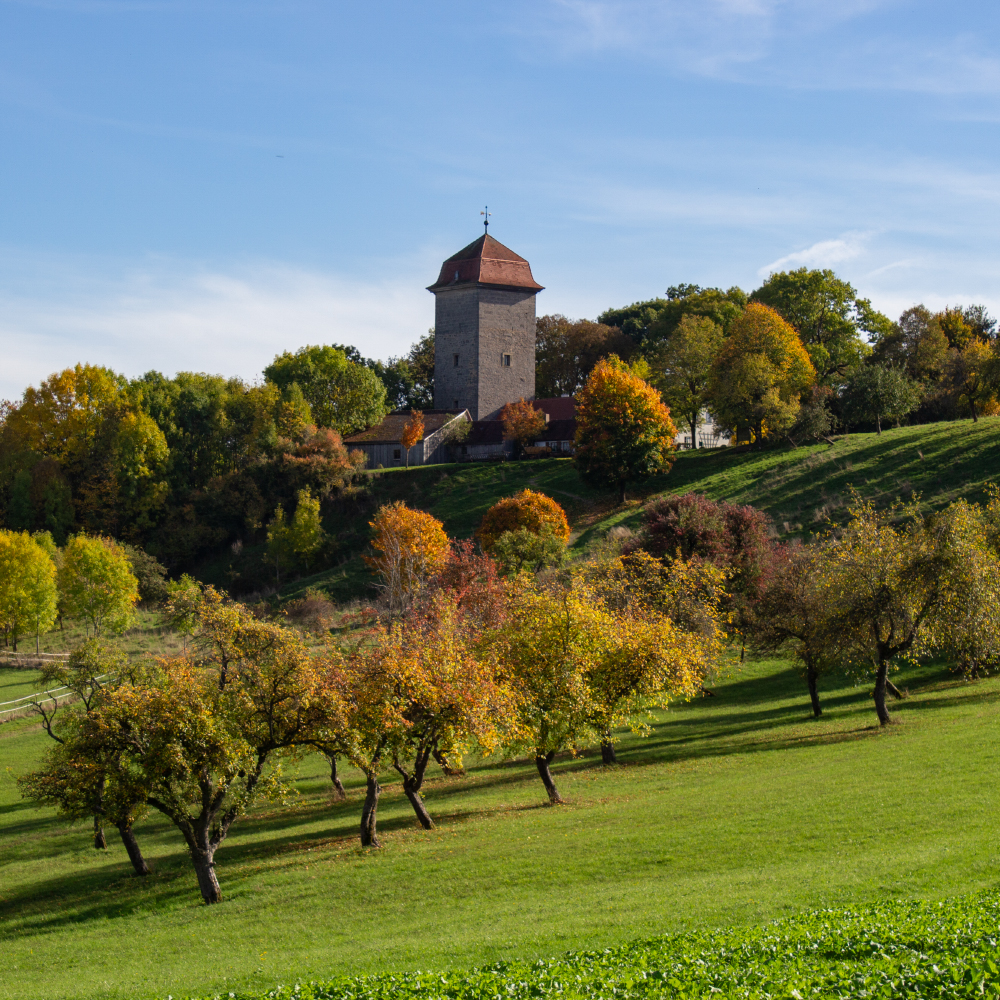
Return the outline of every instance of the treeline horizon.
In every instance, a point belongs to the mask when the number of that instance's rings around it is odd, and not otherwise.
[[[426,409],[433,405],[434,334],[430,330],[402,357],[383,362],[366,358],[351,345],[308,346],[280,354],[263,370],[264,384],[198,372],[181,372],[170,378],[154,370],[131,380],[105,367],[79,364],[26,389],[21,401],[0,403],[0,527],[51,532],[58,545],[76,531],[113,537],[149,551],[173,572],[188,569],[225,546],[258,543],[279,505],[290,510],[303,489],[318,498],[327,516],[344,497],[356,496],[364,458],[344,447],[343,437],[376,423],[392,409]],[[714,405],[707,381],[712,359],[750,303],[772,308],[797,334],[816,374],[808,390],[784,401],[785,411],[744,429],[745,440],[815,438],[847,425],[856,430],[879,428],[882,419],[926,421],[997,412],[996,323],[983,306],[954,307],[935,313],[916,305],[893,322],[831,271],[802,269],[774,274],[752,293],[682,284],[671,286],[665,296],[602,312],[595,322],[545,314],[537,320],[536,398],[577,394],[600,359],[616,354],[658,390],[676,419],[695,435],[703,413]],[[261,568],[247,569],[238,586],[244,593],[265,584]],[[793,427],[781,423],[792,410],[801,415]]]

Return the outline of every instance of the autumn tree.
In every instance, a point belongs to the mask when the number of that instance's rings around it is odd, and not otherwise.
[[[540,492],[526,488],[513,496],[501,499],[491,506],[484,516],[477,533],[484,550],[488,553],[504,533],[524,529],[538,536],[547,526],[556,538],[565,543],[570,535],[570,527],[564,510],[555,500]]]
[[[93,817],[94,848],[107,849],[104,826],[109,821],[117,827],[124,847],[137,874],[143,876],[149,871],[133,831],[133,825],[145,811],[143,793],[136,788],[116,757],[106,752],[89,718],[99,707],[107,694],[119,684],[133,679],[142,669],[141,665],[133,666],[119,645],[100,638],[91,638],[73,651],[67,661],[50,661],[43,665],[41,683],[47,691],[31,703],[44,729],[57,746],[46,755],[43,767],[20,782],[23,794],[58,807],[63,814],[75,818]]]
[[[577,427],[576,438],[576,464],[585,480],[618,489],[619,502],[624,503],[627,484],[669,470],[674,460],[676,431],[668,410],[657,392],[615,356],[598,362],[576,400]]]
[[[261,794],[277,794],[283,788],[273,760],[279,753],[311,745],[317,734],[342,727],[342,709],[338,692],[323,685],[320,667],[293,630],[254,619],[249,610],[208,589],[197,612],[196,643],[191,656],[158,661],[155,677],[141,677],[113,688],[90,717],[93,725],[101,727],[104,751],[120,760],[149,805],[171,819],[186,841],[205,903],[219,902],[222,893],[215,873],[215,855],[233,824]]]
[[[985,342],[972,336],[970,327],[970,335],[963,347],[950,349],[944,368],[943,381],[969,408],[975,423],[983,407],[993,396],[1000,382],[1000,367],[997,363],[996,352]]]
[[[869,301],[860,299],[850,283],[839,278],[830,269],[811,269],[803,268],[771,274],[760,288],[751,293],[750,300],[770,306],[796,330],[809,356],[821,384],[834,385],[864,360],[870,350],[864,337],[886,327],[890,321],[874,311]]]
[[[721,423],[732,428],[746,427],[760,445],[766,432],[777,433],[791,426],[798,412],[800,394],[815,382],[816,372],[797,333],[776,311],[761,303],[751,302],[734,324],[713,363],[710,380],[711,407]]]
[[[512,593],[509,617],[502,628],[487,632],[482,644],[496,651],[505,677],[519,693],[519,721],[524,733],[521,741],[533,758],[551,804],[563,803],[549,768],[556,754],[566,750],[574,751],[597,733],[594,722],[597,703],[587,682],[588,670],[598,662],[609,622],[608,617],[579,587],[546,587],[521,577]]]
[[[940,377],[945,365],[949,344],[947,337],[941,327],[939,318],[921,304],[903,311],[897,323],[875,340],[871,361],[903,370],[912,379],[926,386],[936,383]]]
[[[993,610],[1000,606],[1000,565],[989,546],[983,512],[962,500],[925,520],[914,507],[878,511],[871,502],[854,499],[849,523],[827,548],[822,568],[826,599],[831,602],[832,630],[842,657],[861,673],[874,672],[874,700],[880,725],[892,721],[885,703],[889,674],[901,658],[949,649],[991,658],[997,654],[998,623]]]
[[[723,341],[722,329],[709,317],[685,315],[667,340],[648,357],[654,374],[652,379],[672,413],[683,417],[690,428],[692,449],[697,447],[697,428],[702,422],[702,415],[708,401],[709,380],[713,361]]]
[[[264,371],[265,377],[282,389],[297,382],[311,408],[312,415],[319,425],[332,428],[342,434],[348,434],[378,423],[387,413],[385,387],[377,375],[362,364],[349,360],[343,350],[328,346],[306,346],[293,353],[287,351],[277,356]]]
[[[453,769],[460,769],[463,755],[475,748],[482,754],[493,753],[504,743],[515,721],[515,697],[510,687],[499,681],[495,662],[487,649],[474,647],[477,633],[453,593],[439,589],[411,607],[403,620],[386,627],[378,626],[371,642],[356,649],[351,693],[354,760],[367,775],[367,790],[361,828],[361,846],[378,847],[377,827],[378,777],[382,763],[391,765],[401,777],[403,790],[422,828],[431,829],[434,824],[420,795],[428,765],[433,759],[444,760]]]
[[[0,627],[16,652],[19,638],[25,634],[35,633],[37,653],[39,635],[51,628],[56,618],[57,606],[56,567],[48,552],[26,532],[13,532],[0,529]]]
[[[562,396],[572,396],[583,386],[597,362],[603,357],[614,354],[628,361],[637,348],[637,342],[616,327],[585,320],[571,321],[560,314],[540,316],[536,322],[536,397],[541,399]]]
[[[410,450],[423,439],[425,428],[422,411],[412,408],[410,420],[404,426],[401,438],[401,444],[404,450],[406,458],[406,466],[408,469]]]
[[[106,630],[120,635],[131,623],[134,607],[139,597],[138,584],[127,554],[110,538],[75,535],[64,548],[57,578],[60,596],[68,616],[83,620],[96,637]]]
[[[429,514],[409,508],[401,500],[393,504],[382,506],[369,525],[374,530],[371,544],[376,554],[364,560],[380,579],[380,585],[386,595],[391,615],[394,609],[401,610],[410,597],[428,578],[442,569],[448,557],[449,542],[441,522]]]
[[[504,440],[514,441],[518,456],[522,455],[526,447],[543,435],[546,423],[544,412],[535,408],[532,404],[522,398],[519,402],[505,404],[500,413]]]
[[[842,396],[844,416],[849,420],[873,421],[880,436],[882,418],[892,419],[897,423],[916,408],[920,401],[920,386],[900,369],[887,364],[873,363],[859,368],[844,389]]]
[[[648,732],[646,717],[650,707],[666,708],[671,700],[689,698],[700,691],[721,660],[726,642],[726,616],[723,610],[725,572],[698,560],[675,560],[666,565],[641,550],[621,557],[597,561],[587,569],[594,600],[599,600],[608,617],[600,639],[601,653],[588,667],[587,680],[594,703],[593,723],[601,738],[602,761],[606,764],[616,763],[614,730],[626,726],[637,732]]]
[[[766,655],[789,650],[801,665],[807,684],[814,718],[822,715],[818,686],[819,674],[834,667],[840,656],[839,635],[832,618],[833,608],[829,599],[824,571],[825,547],[818,543],[782,547],[774,554],[769,573],[761,589],[760,597],[753,607],[749,630],[749,644],[756,652]]]

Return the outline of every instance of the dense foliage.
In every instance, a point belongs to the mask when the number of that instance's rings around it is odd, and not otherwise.
[[[773,997],[801,998],[816,996],[857,1000],[896,997],[912,1000],[947,1000],[1000,995],[1000,972],[997,961],[1000,892],[994,890],[940,901],[887,901],[859,907],[817,910],[752,927],[687,932],[640,940],[613,948],[568,953],[560,957],[529,962],[510,961],[472,970],[440,972],[387,973],[281,986],[267,992],[230,991],[231,1000],[485,1000],[499,996],[519,1000],[548,996],[584,1000],[684,1000],[712,996],[742,1000],[769,1000]],[[197,1000],[220,1000],[206,995]]]
[[[524,529],[538,536],[547,526],[555,537],[565,543],[570,534],[570,527],[564,510],[556,501],[542,493],[526,488],[513,496],[502,499],[492,506],[483,517],[478,534],[481,543],[485,551],[490,552],[502,535]]]

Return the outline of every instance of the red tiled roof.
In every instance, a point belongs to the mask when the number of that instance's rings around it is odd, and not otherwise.
[[[442,266],[437,282],[427,288],[432,292],[452,286],[473,283],[512,288],[520,288],[540,291],[543,287],[534,280],[528,261],[518,255],[488,235],[484,235],[445,261]]]
[[[571,396],[532,400],[533,408],[540,410],[548,415],[550,421],[570,420],[575,419],[575,403]]]
[[[349,436],[343,439],[345,444],[399,443],[406,425],[412,417],[409,413],[391,413],[382,422],[366,430]],[[459,415],[463,411],[451,412],[439,411],[424,411],[424,429],[423,440]]]

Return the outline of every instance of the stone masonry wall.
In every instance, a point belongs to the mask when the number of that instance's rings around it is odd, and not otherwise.
[[[533,399],[535,394],[535,293],[531,291],[513,291],[480,286],[465,286],[436,292],[435,345],[435,408],[468,408],[475,420],[496,419],[504,404],[522,399]],[[510,355],[511,366],[504,366],[504,355]]]

